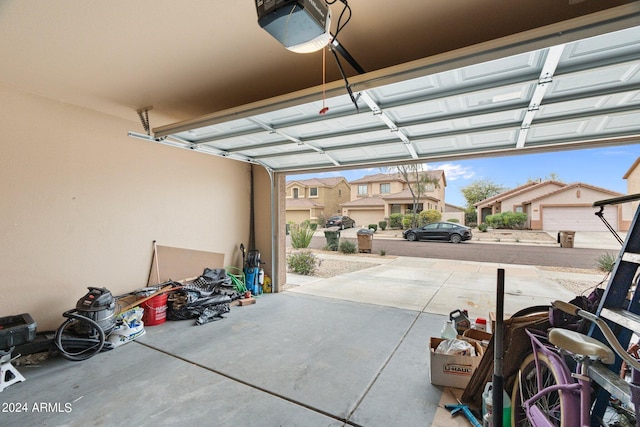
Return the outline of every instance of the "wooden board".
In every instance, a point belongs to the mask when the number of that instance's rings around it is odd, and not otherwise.
[[[148,282],[147,286],[151,286],[171,280],[177,281],[200,276],[205,268],[224,268],[224,254],[166,246],[156,245],[156,253],[153,258]]]

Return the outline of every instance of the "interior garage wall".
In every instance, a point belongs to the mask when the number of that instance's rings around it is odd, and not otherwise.
[[[0,316],[29,312],[38,323],[38,330],[56,329],[62,320],[61,312],[73,308],[88,286],[108,287],[116,296],[146,285],[155,240],[161,245],[224,253],[226,265],[240,266],[242,258],[237,244],[249,241],[250,165],[130,138],[126,131],[140,131],[141,126],[133,109],[131,122],[78,107],[0,87],[0,115],[2,122],[0,133],[0,296]]]

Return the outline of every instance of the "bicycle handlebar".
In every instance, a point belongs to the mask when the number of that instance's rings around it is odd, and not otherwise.
[[[596,324],[612,348],[621,358],[635,369],[640,371],[640,363],[635,359],[622,347],[614,333],[605,321],[596,315],[587,311],[581,309],[573,304],[561,301],[554,301],[551,306],[560,310],[566,313],[584,318]]]

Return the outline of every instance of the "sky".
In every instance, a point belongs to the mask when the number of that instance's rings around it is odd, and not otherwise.
[[[487,180],[510,189],[526,183],[531,180],[547,179],[553,175],[557,180],[569,184],[579,182],[627,194],[627,184],[623,177],[640,155],[640,144],[607,147],[499,157],[427,163],[427,168],[444,170],[447,183],[445,190],[445,202],[462,207],[467,204],[460,189],[478,180]],[[348,182],[369,175],[384,172],[377,167],[367,169],[347,170],[307,174],[289,175],[286,180],[344,176]]]

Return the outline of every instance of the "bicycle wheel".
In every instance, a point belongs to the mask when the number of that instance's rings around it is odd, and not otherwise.
[[[552,425],[563,427],[574,425],[579,418],[579,396],[564,391],[556,391],[543,396],[535,402],[535,406],[539,409]],[[512,394],[512,426],[533,426],[527,418],[522,402],[539,392],[534,354],[530,354],[525,359],[520,368],[520,378],[516,378]],[[553,385],[569,382],[567,375],[563,372],[543,353],[538,353],[542,389]]]
[[[63,315],[68,318],[61,325],[56,332],[54,343],[60,352],[61,356],[72,361],[82,361],[88,359],[101,351],[105,342],[105,335],[103,330],[98,323],[87,317],[68,312]],[[78,336],[78,331],[87,336]]]

